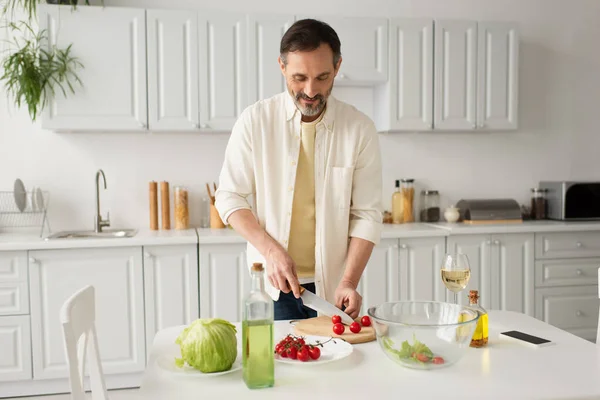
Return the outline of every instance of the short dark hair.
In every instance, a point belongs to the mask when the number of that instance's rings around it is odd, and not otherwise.
[[[341,46],[339,38],[336,32],[331,26],[324,22],[313,19],[303,19],[295,22],[285,33],[281,40],[280,49],[280,56],[284,64],[288,64],[286,57],[289,52],[302,51],[311,51],[315,50],[323,43],[329,44],[333,52],[333,62],[335,67],[341,57]]]

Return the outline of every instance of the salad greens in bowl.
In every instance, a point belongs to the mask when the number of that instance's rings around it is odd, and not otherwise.
[[[388,358],[405,367],[417,369],[434,369],[449,366],[459,361],[469,347],[471,339],[480,316],[478,311],[470,307],[442,302],[422,301],[400,301],[381,304],[368,309],[368,314],[372,321],[380,347]]]

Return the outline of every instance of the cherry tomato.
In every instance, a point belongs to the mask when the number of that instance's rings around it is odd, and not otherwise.
[[[343,334],[345,330],[345,326],[344,325],[340,323],[337,323],[333,325],[333,332],[337,335],[341,335]]]
[[[302,346],[298,352],[297,353],[297,359],[300,361],[304,362],[309,360],[309,351],[307,347],[308,346]]]
[[[305,340],[302,338],[298,338],[296,342],[301,345],[305,345]]]
[[[332,318],[332,323],[334,324],[341,323],[341,316],[339,315],[334,315]]]
[[[364,315],[361,319],[361,322],[362,326],[369,326],[371,325],[371,321],[369,317],[369,316]]]
[[[419,354],[416,354],[416,358],[420,361],[423,362],[427,362],[429,361],[429,357],[425,354],[421,353],[417,353]]]
[[[287,358],[288,357],[287,354],[287,350],[284,349],[283,348],[279,354],[279,356],[283,358]]]
[[[296,347],[293,346],[287,349],[287,357],[291,359],[296,359],[297,357],[298,351]]]
[[[441,357],[437,356],[432,359],[433,364],[444,364],[445,360]]]
[[[349,328],[351,332],[355,333],[359,333],[361,329],[361,325],[356,322],[353,322],[350,326]]]
[[[308,351],[309,351],[309,356],[314,360],[318,359],[320,356],[320,350],[318,347],[312,346],[311,346]]]

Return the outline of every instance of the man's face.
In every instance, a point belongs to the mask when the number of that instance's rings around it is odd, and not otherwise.
[[[333,52],[328,44],[321,44],[318,48],[313,51],[303,51],[291,52],[287,54],[287,64],[284,65],[280,58],[279,61],[282,72],[285,77],[288,90],[294,99],[296,105],[304,117],[303,120],[312,120],[316,119],[324,108],[327,100],[332,90],[334,78],[338,72],[341,61],[341,57],[335,68],[333,62]]]

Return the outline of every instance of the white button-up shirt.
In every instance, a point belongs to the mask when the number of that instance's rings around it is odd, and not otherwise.
[[[357,109],[330,96],[323,118],[316,126],[315,149],[315,194],[316,216],[315,283],[317,294],[334,303],[334,293],[343,275],[350,237],[358,237],[378,244],[382,228],[382,180],[380,150],[378,136],[373,122]],[[223,221],[227,222],[230,215],[240,209],[251,209],[261,226],[286,249],[289,239],[296,173],[300,147],[301,115],[289,93],[285,92],[256,103],[245,109],[234,126],[228,144],[216,194],[216,207]],[[265,263],[265,258],[248,242],[247,261],[249,267],[255,262]],[[265,288],[274,300],[278,300],[279,292],[265,279]],[[249,197],[254,199],[254,207],[250,206]]]

